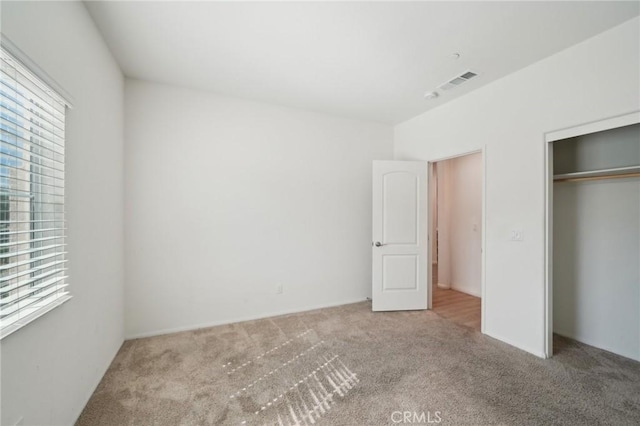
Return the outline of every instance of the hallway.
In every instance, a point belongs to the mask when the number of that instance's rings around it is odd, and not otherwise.
[[[469,327],[479,332],[481,329],[481,299],[461,292],[450,289],[443,289],[437,286],[437,266],[433,265],[433,279],[432,308],[434,312],[447,319],[464,326]]]

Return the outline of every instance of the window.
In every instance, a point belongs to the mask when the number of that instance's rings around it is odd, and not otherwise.
[[[71,298],[67,289],[64,206],[64,141],[65,113],[67,102],[3,47],[1,51],[0,114],[0,337],[4,337]]]

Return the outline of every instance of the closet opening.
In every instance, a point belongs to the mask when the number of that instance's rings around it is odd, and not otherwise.
[[[546,284],[547,346],[546,357],[561,351],[568,338],[636,360],[640,361],[640,113],[623,116],[553,133],[547,135],[547,271]]]
[[[430,190],[431,241],[432,289],[432,310],[445,318],[481,332],[481,306],[483,262],[482,257],[483,211],[483,152],[473,153],[431,163]]]

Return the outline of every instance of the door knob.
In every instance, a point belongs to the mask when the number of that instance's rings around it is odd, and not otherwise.
[[[373,244],[377,247],[381,247],[383,244],[381,242],[377,241]]]

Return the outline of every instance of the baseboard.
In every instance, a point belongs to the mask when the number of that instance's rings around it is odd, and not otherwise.
[[[217,326],[243,322],[279,316],[306,312],[319,309],[328,308],[363,302],[369,298],[363,297],[355,300],[350,300],[327,304],[311,306],[289,310],[277,311],[254,316],[240,317],[232,319],[209,322],[186,326],[133,334],[125,336],[125,340],[129,340],[134,339],[150,337],[180,332],[188,331]]]
[[[450,285],[447,284],[437,283],[438,288],[445,289],[449,289],[451,288]]]
[[[518,349],[529,353],[540,358],[546,359],[547,357],[543,351],[541,351],[526,347],[509,339],[499,336],[494,333],[485,331],[485,335],[500,341],[504,343],[514,347]]]
[[[582,336],[577,336],[573,333],[569,333],[562,330],[554,330],[553,333],[558,335],[564,337],[571,339],[586,345],[609,352],[630,359],[637,361],[640,361],[640,353],[635,355],[633,354],[624,354],[617,352],[615,348],[612,348],[606,345],[602,345],[589,339]]]
[[[469,291],[466,289],[462,289],[452,285],[450,288],[453,290],[470,295],[476,297],[481,298],[481,293],[479,292]]]
[[[81,407],[75,416],[74,424],[75,424],[84,410],[86,406],[100,384],[105,375],[112,363],[115,358],[119,352],[126,339],[123,339],[122,343],[118,346],[113,354],[109,359],[105,367],[99,370],[103,372],[99,376],[95,384],[92,388],[90,392],[86,397]]]

